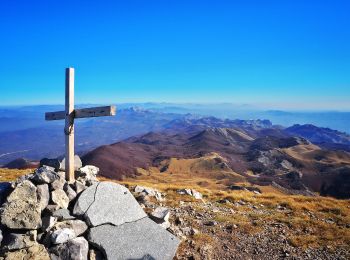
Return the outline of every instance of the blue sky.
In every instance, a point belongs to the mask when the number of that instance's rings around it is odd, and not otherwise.
[[[265,107],[292,109],[321,109],[350,110],[350,1],[301,1],[297,0],[275,1],[190,1],[34,1],[0,1],[0,30],[1,34],[0,49],[0,105],[37,104],[51,104],[64,103],[64,68],[70,66],[76,69],[76,103],[167,102],[217,103],[228,102],[240,104],[253,104]]]

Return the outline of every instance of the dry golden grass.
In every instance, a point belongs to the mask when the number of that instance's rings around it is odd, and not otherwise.
[[[315,145],[311,144],[307,145],[299,145],[284,149],[281,150],[285,152],[285,153],[298,160],[308,162],[312,162],[314,161],[316,157],[322,157],[322,158],[319,163],[335,164],[350,163],[350,153],[335,151],[326,151]]]
[[[246,206],[235,207],[234,204],[227,204],[224,206],[233,208],[236,214],[225,215],[218,213],[214,216],[216,221],[228,224],[238,224],[240,231],[251,234],[261,231],[264,226],[273,223],[281,223],[286,225],[293,233],[289,238],[290,243],[299,247],[308,247],[350,245],[350,229],[345,227],[350,221],[350,200],[340,200],[324,197],[309,197],[298,195],[283,195],[275,192],[265,193],[259,195],[246,191],[219,191],[215,185],[204,188],[197,185],[191,186],[189,182],[184,182],[180,180],[176,183],[159,183],[129,179],[121,182],[130,186],[139,185],[147,186],[156,188],[167,193],[167,206],[178,206],[180,201],[195,201],[192,197],[180,195],[174,191],[181,188],[193,188],[201,192],[206,200],[214,202],[221,199],[226,199],[232,202],[236,202],[243,201],[259,208],[264,213],[257,213],[250,208]],[[285,210],[279,210],[278,206],[283,207]]]
[[[123,181],[124,184],[133,183],[137,183],[140,185],[150,185],[155,188],[166,189],[170,187],[179,188],[186,186],[202,191],[203,190],[220,190],[227,189],[227,186],[235,183],[248,184],[245,178],[239,174],[236,173],[229,168],[224,166],[223,169],[221,162],[225,162],[225,159],[215,153],[211,153],[200,158],[190,159],[180,159],[172,158],[166,162],[162,163],[167,165],[166,171],[162,172],[156,167],[151,167],[147,170],[139,168],[138,171],[139,175],[136,179],[132,178],[128,178]]]
[[[34,172],[33,171],[33,169],[26,169],[22,170],[14,169],[0,168],[0,181],[11,181],[15,180],[19,177],[26,174]]]
[[[213,243],[214,242],[213,237],[207,234],[199,233],[200,234],[195,234],[193,237],[193,239],[196,243],[197,241],[197,246],[200,246]]]

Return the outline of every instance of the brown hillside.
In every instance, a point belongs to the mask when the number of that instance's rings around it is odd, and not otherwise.
[[[297,137],[275,136],[269,136],[259,137],[254,139],[249,131],[225,128],[214,128],[210,127],[196,131],[192,128],[188,131],[183,129],[179,132],[169,131],[148,134],[138,137],[131,138],[123,142],[101,147],[92,151],[83,157],[83,163],[97,165],[101,170],[101,174],[106,177],[119,180],[129,177],[138,177],[141,173],[140,168],[147,172],[151,167],[158,169],[161,173],[184,172],[207,174],[207,178],[222,174],[223,169],[218,168],[208,171],[209,167],[214,167],[207,159],[203,161],[204,157],[212,153],[218,154],[222,159],[222,166],[254,185],[270,187],[275,183],[285,188],[293,194],[312,194],[312,192],[318,192],[324,195],[330,195],[341,198],[350,197],[348,186],[350,185],[350,154],[343,151],[332,151],[323,149],[302,138]],[[230,176],[223,176],[220,182],[226,188],[232,183]],[[192,169],[188,170],[190,162]],[[191,161],[187,159],[200,159]]]

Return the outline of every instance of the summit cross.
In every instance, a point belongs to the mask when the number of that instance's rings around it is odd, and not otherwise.
[[[66,68],[65,75],[65,111],[49,112],[45,112],[45,120],[65,120],[65,126],[64,130],[65,136],[65,166],[66,178],[68,182],[73,182],[75,178],[74,173],[74,119],[79,118],[99,117],[104,116],[114,116],[116,113],[116,106],[107,106],[88,108],[78,109],[74,109],[74,68]]]

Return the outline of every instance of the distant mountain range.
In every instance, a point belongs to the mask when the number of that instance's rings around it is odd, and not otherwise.
[[[109,178],[120,179],[137,176],[143,171],[153,170],[171,174],[172,169],[182,167],[180,163],[185,163],[187,170],[210,177],[219,178],[225,187],[234,183],[226,181],[230,178],[257,185],[269,185],[286,189],[293,194],[311,194],[315,192],[340,198],[350,197],[350,136],[346,133],[309,124],[298,124],[288,127],[277,125],[266,119],[243,120],[239,119],[223,119],[212,116],[205,116],[190,114],[171,113],[135,107],[118,110],[117,117],[95,118],[76,121],[76,149],[83,159],[84,163],[96,165],[101,168],[101,174]],[[6,111],[6,124],[14,124],[17,117],[20,125],[10,131],[3,126],[0,135],[0,163],[9,168],[34,167],[33,161],[46,157],[53,158],[62,156],[64,152],[63,122],[44,122],[41,117],[45,111],[58,110],[62,107],[47,107],[43,106],[34,111],[30,110]],[[188,162],[174,163],[174,160],[191,160],[196,158],[200,160],[192,164]],[[32,123],[36,118],[38,126],[33,127]],[[27,128],[22,129],[24,122],[28,122]]]
[[[321,128],[310,124],[302,125],[297,124],[284,130],[292,135],[304,137],[312,142],[321,146],[325,148],[332,149],[336,150],[336,149],[349,151],[350,141],[350,135],[343,133],[339,131],[328,128]]]
[[[140,104],[148,109],[128,106],[132,104],[121,105],[116,117],[97,118],[76,120],[76,151],[81,155],[99,146],[117,142],[133,136],[170,129],[174,131],[180,128],[193,126],[200,127],[243,127],[254,136],[254,132],[257,127],[264,129],[264,134],[285,135],[287,131],[282,131],[283,127],[273,126],[270,120],[242,120],[224,119],[196,114],[180,113],[188,111],[207,112],[208,107],[203,105],[184,105],[180,107],[175,105],[151,103]],[[63,106],[58,105],[52,106],[41,106],[13,107],[0,108],[0,165],[5,164],[17,158],[26,158],[32,160],[38,160],[44,157],[55,157],[62,156],[64,152],[64,146],[63,121],[44,121],[44,112],[62,110]],[[348,135],[334,130],[312,126],[320,136],[310,135],[315,131],[311,129],[308,133],[305,128],[310,128],[310,126],[303,126],[289,128],[290,134],[299,135],[330,149],[338,149],[349,150]],[[234,107],[229,104],[213,105],[214,114],[224,108],[231,109],[236,108],[238,112],[243,107]],[[83,104],[77,107],[84,107]],[[170,111],[177,111],[177,114]]]

